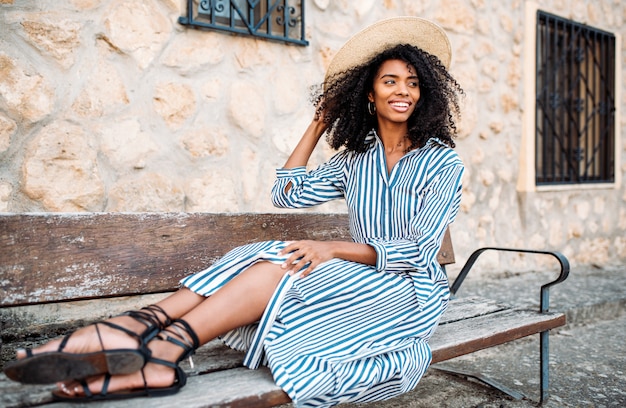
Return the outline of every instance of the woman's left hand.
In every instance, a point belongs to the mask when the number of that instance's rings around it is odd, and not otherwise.
[[[292,275],[304,268],[301,273],[300,277],[305,277],[309,274],[320,264],[333,258],[333,244],[329,241],[323,241],[303,240],[290,242],[285,248],[280,251],[280,255],[290,254],[287,260],[282,264],[282,268],[287,270],[288,273]]]

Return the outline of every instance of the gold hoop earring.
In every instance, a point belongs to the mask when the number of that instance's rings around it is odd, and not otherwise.
[[[368,113],[373,116],[375,115],[376,111],[376,107],[374,103],[370,101],[368,101],[367,106]]]

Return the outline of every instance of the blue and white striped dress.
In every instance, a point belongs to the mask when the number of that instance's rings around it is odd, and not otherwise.
[[[432,360],[428,342],[447,306],[449,294],[447,277],[435,259],[446,228],[455,219],[460,203],[463,165],[456,152],[432,138],[426,146],[409,152],[388,173],[383,145],[374,131],[366,141],[372,146],[364,153],[341,151],[314,171],[307,172],[304,167],[277,170],[277,179],[272,191],[272,200],[277,207],[294,208],[310,207],[333,199],[345,198],[348,206],[351,234],[354,242],[370,244],[377,251],[377,264],[373,266],[337,259],[323,263],[304,279],[287,275],[282,279],[259,323],[231,331],[222,338],[231,347],[247,351],[244,364],[253,369],[264,363],[269,366],[277,384],[287,392],[297,407],[329,407],[345,401],[360,402],[387,399],[414,389]],[[246,268],[259,261],[282,263],[287,257],[277,255],[286,242],[268,241],[248,245],[234,249],[209,268],[182,280],[183,285],[200,294],[209,296]],[[285,193],[287,183],[292,183],[292,188]]]

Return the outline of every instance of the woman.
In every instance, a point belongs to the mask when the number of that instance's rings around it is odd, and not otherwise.
[[[450,60],[450,44],[440,28],[424,19],[406,17],[384,20],[362,31],[349,40],[331,62],[322,91],[316,97],[317,113],[283,168],[278,170],[271,198],[276,206],[290,208],[308,207],[334,199],[346,198],[353,242],[307,241],[286,242],[278,241],[261,242],[234,249],[209,268],[182,280],[182,289],[157,304],[95,324],[32,351],[19,351],[18,360],[5,369],[8,376],[18,381],[36,383],[59,382],[58,399],[74,401],[172,394],[185,385],[185,374],[177,364],[199,346],[220,335],[230,346],[247,351],[244,363],[251,368],[268,364],[278,385],[286,391],[297,406],[332,406],[340,402],[384,400],[415,388],[432,359],[428,341],[448,303],[448,279],[435,259],[446,228],[455,218],[460,201],[463,164],[453,150],[454,115],[458,113],[457,95],[463,92],[445,69]],[[334,149],[345,148],[315,170],[307,172],[305,167],[315,147],[324,133]]]

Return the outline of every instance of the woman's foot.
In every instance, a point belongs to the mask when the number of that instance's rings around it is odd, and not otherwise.
[[[84,400],[113,399],[143,396],[169,395],[177,392],[186,382],[186,376],[177,364],[183,359],[194,352],[195,348],[199,346],[196,335],[186,322],[177,319],[172,325],[164,330],[148,344],[151,356],[143,368],[133,373],[125,375],[108,375],[93,377],[83,381],[74,381],[57,383],[59,390],[53,393],[56,399],[65,400]]]
[[[77,330],[70,335],[62,349],[65,353],[83,354],[97,352],[105,349],[139,348],[139,343],[138,338],[132,337],[128,334],[98,322],[87,326]],[[124,327],[137,334],[146,327],[127,316],[117,316],[107,321]],[[58,338],[50,341],[41,346],[31,350],[32,355],[36,355],[49,352],[57,352],[65,338]],[[27,357],[27,351],[23,349],[18,349],[17,354],[17,360]]]
[[[146,342],[156,334],[170,320],[166,313],[155,304],[139,311],[128,312],[105,321],[90,325],[62,338],[53,340],[33,350],[17,350],[17,361],[8,364],[4,371],[9,378],[24,383],[44,384],[73,379],[80,379],[103,373],[118,374],[126,374],[134,372],[141,368],[149,356],[149,352],[145,346]]]

